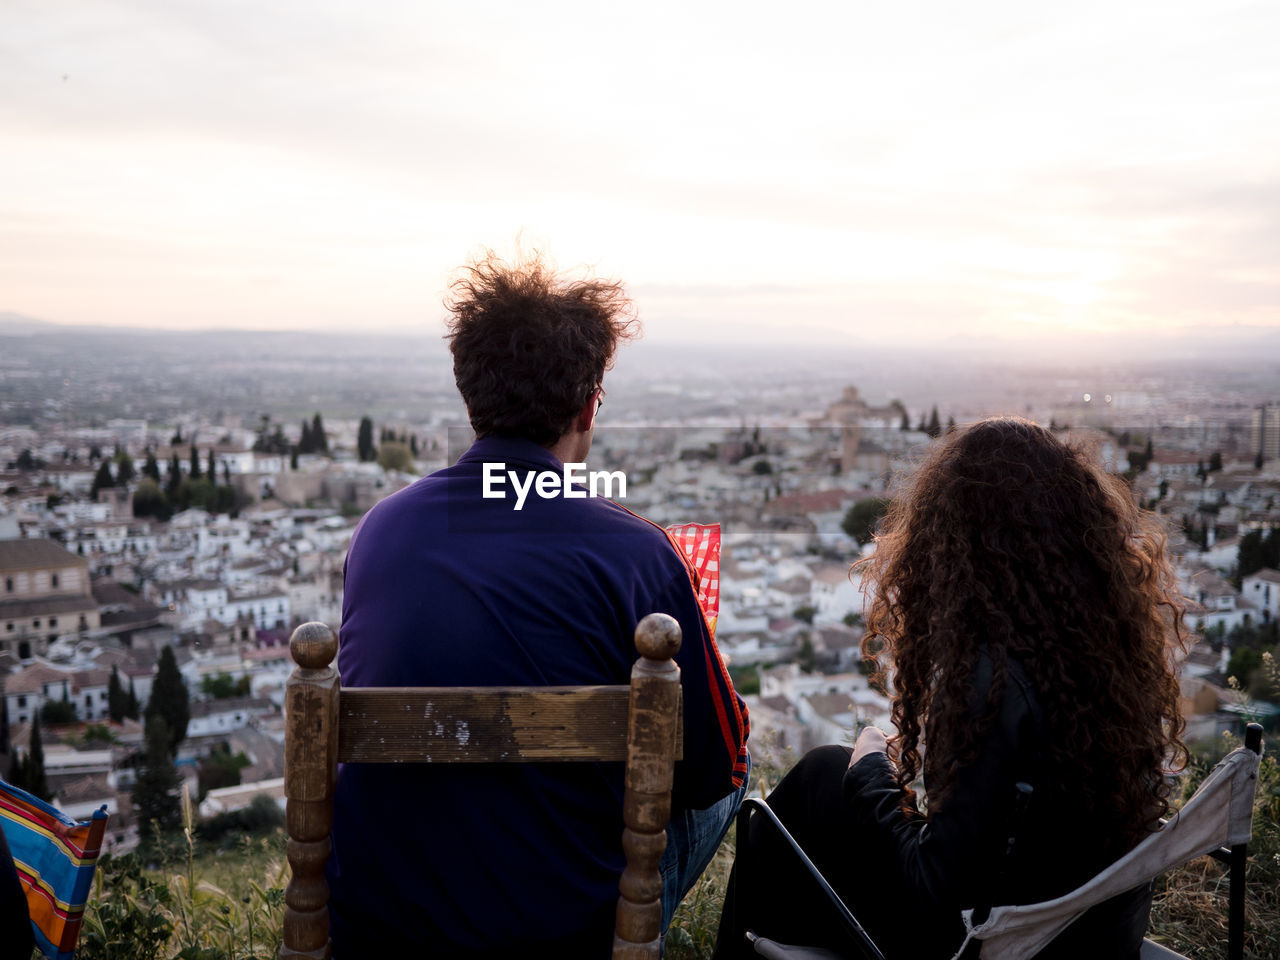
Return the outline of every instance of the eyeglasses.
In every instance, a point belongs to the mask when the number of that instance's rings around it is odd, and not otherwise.
[[[595,413],[598,414],[603,405],[606,394],[604,388],[601,386],[597,388]]]

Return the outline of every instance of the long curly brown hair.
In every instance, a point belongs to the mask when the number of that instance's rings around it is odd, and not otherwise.
[[[1011,658],[1018,662],[1036,689],[1045,720],[1043,752],[1047,780],[1036,789],[1068,789],[1105,822],[1117,824],[1116,844],[1136,842],[1169,809],[1165,765],[1186,763],[1172,652],[1184,643],[1181,600],[1165,555],[1165,537],[1156,517],[1138,508],[1124,481],[1106,473],[1092,454],[1021,418],[994,418],[954,432],[939,440],[903,495],[893,500],[877,537],[875,554],[861,563],[868,589],[874,589],[863,645],[863,657],[879,657],[882,671],[892,665],[894,738],[889,746],[905,790],[923,769],[931,810],[943,805],[960,769],[973,761],[999,710]],[[995,674],[977,721],[973,719],[974,673],[981,649],[987,650]]]

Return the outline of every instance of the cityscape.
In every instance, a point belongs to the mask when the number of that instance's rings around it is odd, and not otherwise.
[[[471,439],[440,338],[74,329],[8,319],[0,325],[0,677],[3,688],[2,768],[21,771],[38,749],[51,801],[75,818],[107,805],[110,849],[129,850],[139,842],[135,786],[146,768],[143,718],[176,669],[189,698],[187,726],[175,748],[176,766],[201,817],[214,817],[267,801],[283,804],[283,688],[291,669],[287,637],[303,621],[340,622],[344,550],[361,515],[379,500],[457,457]],[[853,562],[872,549],[875,519],[935,436],[984,416],[1017,413],[1092,446],[1141,502],[1165,518],[1195,644],[1180,668],[1188,740],[1204,740],[1280,711],[1263,655],[1274,652],[1280,601],[1280,372],[1273,360],[1215,355],[1053,365],[928,349],[836,355],[691,346],[647,348],[642,341],[620,353],[587,467],[626,475],[625,506],[659,523],[719,523],[723,538],[717,643],[751,709],[753,749],[783,764],[816,744],[846,743],[864,722],[890,728],[887,698],[872,685],[860,649],[865,598]]]

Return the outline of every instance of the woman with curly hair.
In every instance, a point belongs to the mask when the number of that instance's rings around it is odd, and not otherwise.
[[[871,599],[862,653],[878,661],[881,680],[892,685],[893,738],[865,728],[853,748],[826,746],[808,753],[769,796],[769,803],[890,958],[950,958],[963,940],[961,909],[994,903],[1034,903],[1067,893],[1135,845],[1169,809],[1167,769],[1185,762],[1174,658],[1182,642],[1181,604],[1156,518],[1136,507],[1129,489],[1086,452],[1025,419],[998,417],[941,438],[904,494],[892,503],[863,574]],[[750,876],[731,876],[716,958],[745,956],[741,928],[781,941],[840,948],[846,936],[807,876],[758,816],[749,834]],[[1092,908],[1039,955],[1043,957],[1137,958],[1152,896],[1145,885]],[[1034,787],[1022,814],[1015,813],[1020,781]],[[1017,843],[1007,855],[1009,833],[1017,829]],[[922,804],[913,786],[923,774]]]

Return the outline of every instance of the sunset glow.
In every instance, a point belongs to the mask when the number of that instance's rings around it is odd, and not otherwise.
[[[649,3],[614,9],[596,4],[280,4],[17,0],[0,14],[0,310],[61,323],[272,329],[435,329],[450,272],[483,246],[544,245],[561,265],[589,264],[629,282],[652,339],[787,338],[818,343],[966,331],[1009,338],[1065,331],[1138,331],[1221,324],[1280,326],[1280,6],[1246,2],[1080,3],[1059,9],[990,0],[962,6],[805,3],[787,8]]]

